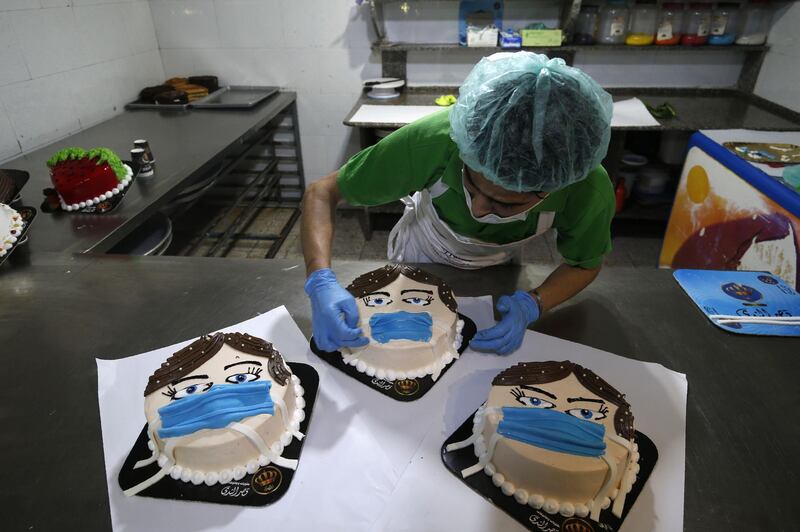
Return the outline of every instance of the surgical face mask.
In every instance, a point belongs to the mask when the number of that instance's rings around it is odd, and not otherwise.
[[[548,450],[582,456],[598,457],[604,454],[606,447],[604,440],[605,426],[601,424],[583,420],[569,414],[550,409],[515,407],[502,407],[503,417],[498,426],[497,433],[505,437]]]
[[[373,314],[369,321],[372,339],[380,343],[386,343],[392,340],[400,340],[400,339],[423,342],[431,340],[433,320],[428,312],[413,313],[400,311],[398,312]]]
[[[225,427],[229,424],[254,415],[274,413],[274,406],[270,395],[271,381],[260,381],[238,384],[212,385],[208,391],[195,395],[188,396],[170,403],[158,409],[158,413],[161,419],[161,427],[157,434],[162,438],[168,438],[188,435],[202,429],[216,429]]]
[[[462,172],[462,185],[464,192],[466,204],[471,217],[476,221],[487,224],[502,224],[520,221],[524,221],[531,210],[539,204],[537,203],[522,212],[506,217],[502,217],[494,213],[490,213],[483,216],[477,217],[474,215],[472,205],[472,197],[465,185],[464,169]]]

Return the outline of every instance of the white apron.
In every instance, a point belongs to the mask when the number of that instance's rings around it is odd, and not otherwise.
[[[387,252],[388,260],[394,262],[429,263],[441,263],[464,269],[479,269],[484,267],[512,262],[517,263],[521,262],[522,245],[536,237],[541,235],[551,228],[555,212],[539,212],[536,233],[519,241],[503,244],[494,244],[457,234],[439,217],[431,200],[447,191],[449,187],[440,180],[429,188],[403,198],[405,209],[400,221],[396,224],[390,233]]]

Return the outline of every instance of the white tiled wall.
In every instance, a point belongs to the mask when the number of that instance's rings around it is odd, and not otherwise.
[[[370,51],[371,37],[367,34],[370,23],[366,7],[358,7],[354,0],[149,0],[166,76],[190,74],[215,74],[223,83],[274,85],[297,91],[306,179],[310,182],[339,167],[358,147],[358,139],[353,130],[342,125],[342,121],[359,96],[362,80],[380,75],[380,59]]]
[[[142,87],[163,81],[164,74],[148,0],[0,0],[0,163],[106,119],[123,110],[124,104],[134,99]]]
[[[765,58],[756,88],[755,93],[763,97],[800,112],[800,34],[798,30],[800,26],[800,4],[794,2],[781,6],[773,20],[773,26],[769,36],[769,41],[772,47]]]

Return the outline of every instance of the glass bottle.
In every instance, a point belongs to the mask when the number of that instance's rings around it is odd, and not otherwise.
[[[707,43],[708,35],[710,30],[711,14],[707,4],[695,3],[690,4],[689,10],[686,13],[686,19],[683,33],[681,37],[681,44],[686,45],[703,45]]]
[[[713,11],[711,21],[710,33],[708,39],[708,44],[713,45],[730,45],[734,43],[736,38],[736,29],[738,20],[738,4],[730,2],[720,3]]]
[[[574,44],[594,44],[597,31],[599,12],[598,6],[594,5],[583,5],[580,10],[576,23],[576,28],[574,38]]]
[[[769,4],[767,0],[751,0],[745,8],[737,38],[735,42],[740,45],[761,45],[765,43],[769,29],[772,13]]]
[[[631,16],[630,28],[625,41],[627,45],[642,46],[650,45],[654,42],[658,10],[655,0],[636,0]]]
[[[625,0],[608,0],[608,3],[601,10],[597,41],[602,44],[624,44],[628,23],[629,12]]]
[[[682,31],[684,7],[682,3],[664,3],[661,10],[658,22],[655,43],[658,45],[677,45],[680,41]]]

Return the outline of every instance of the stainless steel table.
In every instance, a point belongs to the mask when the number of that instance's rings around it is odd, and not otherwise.
[[[30,246],[34,251],[75,252],[105,252],[163,206],[194,178],[215,169],[226,155],[236,152],[239,146],[296,100],[295,92],[281,92],[259,106],[249,110],[129,111],[40,149],[3,164],[3,168],[24,170],[30,173],[30,179],[22,193],[23,204],[38,208],[44,199],[42,188],[52,187],[46,162],[56,151],[71,146],[90,148],[100,146],[111,148],[123,159],[129,159],[134,139],[148,139],[156,158],[156,174],[152,177],[135,179],[121,204],[113,211],[105,215],[62,213],[51,214],[40,212],[30,229]]]
[[[106,530],[110,526],[98,410],[95,357],[125,357],[205,333],[284,304],[306,334],[310,332],[310,307],[302,289],[304,273],[302,264],[285,260],[257,261],[252,260],[38,254],[30,256],[21,249],[13,262],[0,268],[0,346],[5,370],[0,395],[0,492],[2,530]],[[667,271],[607,267],[587,290],[569,303],[542,318],[535,330],[640,360],[658,362],[689,376],[685,528],[690,531],[797,530],[794,506],[800,487],[800,425],[795,418],[800,406],[800,342],[790,339],[748,337],[728,334],[711,325],[688,300]],[[449,280],[458,295],[503,294],[542,280],[548,271],[539,267],[498,267],[479,272],[468,272],[432,265],[429,269]],[[372,262],[346,262],[334,265],[343,281],[380,265]]]

